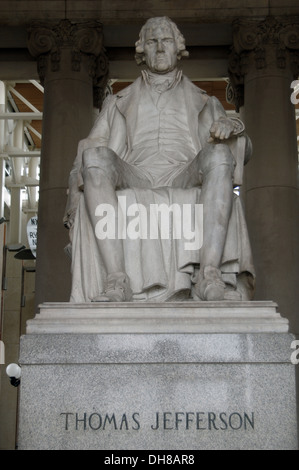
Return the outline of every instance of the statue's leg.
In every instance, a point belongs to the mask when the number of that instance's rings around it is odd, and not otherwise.
[[[114,222],[117,227],[118,207],[118,203],[115,189],[121,176],[118,171],[117,156],[112,150],[104,147],[99,147],[86,150],[83,155],[83,166],[84,196],[87,213],[94,231],[97,247],[107,273],[107,280],[104,294],[100,293],[93,301],[122,301],[131,300],[132,294],[129,283],[129,279],[125,272],[124,256],[123,249],[122,240],[116,236],[111,238],[99,239],[96,235],[95,228],[99,219],[96,215],[96,209],[100,203],[104,203],[111,207],[116,219]],[[88,239],[82,241],[88,244]]]
[[[201,249],[201,256],[200,269],[198,281],[195,287],[196,293],[204,300],[220,300],[224,299],[225,293],[225,284],[221,277],[220,267],[227,233],[228,224],[232,209],[233,197],[233,185],[234,159],[227,145],[219,143],[207,145],[199,154],[199,167],[202,180],[201,187],[200,203],[203,204],[203,245]]]

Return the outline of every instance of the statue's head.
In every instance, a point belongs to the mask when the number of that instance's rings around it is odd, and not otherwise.
[[[139,39],[136,43],[136,53],[135,58],[138,65],[145,63],[151,71],[158,73],[167,73],[175,68],[178,60],[189,55],[185,47],[185,39],[178,29],[174,22],[167,17],[156,17],[148,20],[142,28],[140,32]]]

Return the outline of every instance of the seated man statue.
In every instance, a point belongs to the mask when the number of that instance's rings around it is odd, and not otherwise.
[[[79,142],[77,155],[69,180],[69,194],[64,223],[70,230],[72,261],[72,302],[108,301],[117,302],[129,301],[220,300],[249,300],[253,295],[254,273],[249,242],[241,204],[233,189],[240,182],[236,180],[236,159],[241,147],[242,166],[251,154],[251,140],[245,135],[243,122],[236,118],[228,118],[220,102],[193,84],[177,67],[178,59],[189,55],[185,48],[185,40],[174,23],[168,17],[150,18],[142,28],[136,46],[136,59],[138,64],[146,64],[139,78],[119,93],[106,98],[100,114],[87,138]],[[169,207],[202,207],[202,225],[194,224],[195,230],[202,230],[202,244],[188,250],[180,237],[165,238],[154,236],[125,237],[120,227],[127,215],[134,216],[133,212],[122,213],[129,207],[138,208],[162,205]],[[109,214],[116,217],[109,230]],[[115,235],[111,228],[117,225],[121,234]],[[99,229],[106,223],[106,237]]]

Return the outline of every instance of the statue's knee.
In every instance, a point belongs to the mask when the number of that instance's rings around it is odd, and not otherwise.
[[[228,145],[219,143],[220,144],[214,144],[212,147],[211,155],[211,159],[216,163],[222,164],[233,165],[234,165],[234,158],[232,154]]]
[[[106,157],[103,158],[97,148],[89,148],[91,149],[86,149],[83,153],[82,161],[83,163],[83,172],[86,176],[87,175],[91,173],[98,172],[103,173],[103,172],[107,166],[108,168],[108,163],[105,158]]]
[[[209,171],[213,169],[221,168],[225,167],[230,169],[231,173],[235,172],[234,171],[235,165],[235,161],[230,149],[226,144],[219,143],[217,144],[211,144],[205,151],[203,161],[204,170]]]
[[[82,157],[83,170],[85,171],[94,168],[100,167],[100,159],[99,154],[96,148],[91,148],[84,150]]]
[[[114,152],[107,149],[103,147],[94,148],[86,149],[83,153],[83,177],[85,181],[88,181],[99,186],[103,178],[110,180],[114,184],[117,178],[117,166],[115,162],[115,156]]]

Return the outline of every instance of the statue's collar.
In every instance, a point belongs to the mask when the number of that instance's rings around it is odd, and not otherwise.
[[[147,69],[141,71],[145,83],[152,87],[156,92],[161,93],[175,87],[181,80],[182,76],[182,70],[175,69],[165,74],[160,74],[154,73]]]

